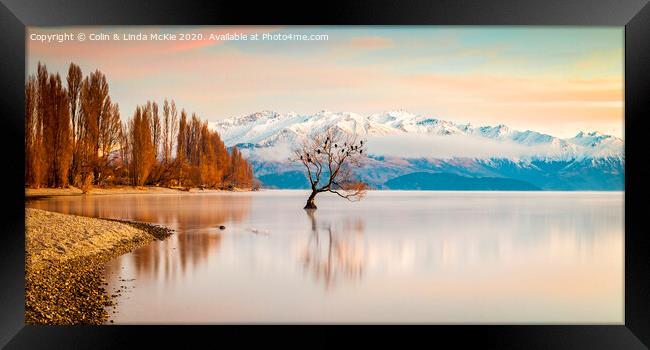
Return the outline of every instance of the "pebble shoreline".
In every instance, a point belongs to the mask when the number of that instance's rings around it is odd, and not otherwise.
[[[108,319],[109,315],[106,308],[114,304],[104,287],[103,269],[105,264],[116,257],[156,240],[163,240],[174,232],[164,227],[138,222],[124,220],[92,218],[55,213],[36,209],[26,209],[26,259],[25,292],[25,320],[27,324],[45,324],[62,325],[85,324],[104,324]]]

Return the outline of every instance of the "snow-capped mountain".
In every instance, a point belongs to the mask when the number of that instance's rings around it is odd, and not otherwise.
[[[544,189],[622,189],[624,169],[624,142],[620,138],[595,132],[580,132],[574,137],[565,139],[530,130],[521,131],[512,129],[505,125],[487,126],[474,126],[470,124],[460,124],[398,110],[364,116],[356,113],[322,111],[312,115],[303,115],[295,113],[280,114],[272,111],[265,111],[210,123],[211,128],[219,132],[227,147],[239,147],[245,156],[254,163],[256,175],[263,180],[271,175],[276,183],[287,170],[301,171],[286,163],[290,151],[304,139],[318,134],[331,127],[343,133],[353,133],[367,140],[370,159],[367,167],[360,176],[378,188],[384,188],[385,181],[414,172],[446,172],[469,177],[483,176],[527,180],[534,179],[533,184]]]
[[[558,159],[616,157],[623,158],[624,141],[616,137],[595,132],[588,133],[580,132],[574,138],[564,139],[529,130],[523,131],[513,130],[504,125],[474,127],[469,124],[459,124],[430,117],[425,117],[402,111],[394,111],[366,116],[353,113],[338,113],[322,111],[313,115],[300,115],[295,113],[281,114],[269,111],[265,111],[249,115],[222,120],[211,124],[212,128],[218,131],[227,146],[246,145],[257,147],[272,147],[282,143],[294,145],[305,137],[313,136],[332,126],[346,133],[354,133],[368,139],[376,138],[381,140],[380,136],[423,136],[461,136],[476,141],[485,140],[500,143],[505,146],[520,146],[531,147],[528,152],[522,152],[529,158]],[[369,148],[370,154],[383,155],[378,153]],[[445,138],[439,138],[440,142],[445,142]],[[463,150],[459,149],[459,154],[463,155]]]

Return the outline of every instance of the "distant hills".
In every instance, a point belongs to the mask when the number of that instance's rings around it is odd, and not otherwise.
[[[529,183],[523,181],[505,178],[493,178],[488,177],[474,178],[445,173],[433,173],[417,172],[404,175],[391,179],[385,183],[385,187],[389,189],[400,190],[474,190],[481,191],[486,190],[509,191],[526,191],[541,190],[540,188]]]
[[[382,187],[383,189],[402,190],[461,190],[480,191],[484,190],[513,191],[528,191],[541,190],[540,188],[524,181],[502,178],[473,178],[445,173],[433,173],[417,172],[397,177],[387,181]],[[285,189],[303,189],[309,187],[309,183],[303,172],[297,171],[291,171],[279,174],[270,174],[261,176],[260,179],[268,188]]]
[[[323,111],[312,115],[286,114],[266,111],[223,120],[209,125],[217,130],[228,147],[237,147],[253,165],[255,175],[267,188],[307,188],[308,182],[299,166],[288,162],[289,152],[305,138],[315,135],[330,127],[345,133],[354,133],[367,140],[369,158],[363,170],[356,175],[376,189],[491,190],[624,190],[624,143],[622,139],[597,132],[579,132],[574,137],[565,139],[530,130],[523,131],[513,130],[504,125],[475,127],[470,124],[460,124],[401,111],[394,111],[364,116],[353,113],[342,113]]]

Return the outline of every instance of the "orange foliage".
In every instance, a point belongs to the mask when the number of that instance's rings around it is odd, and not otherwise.
[[[236,148],[228,151],[218,133],[209,129],[207,123],[194,114],[188,119],[186,112],[182,109],[179,120],[175,103],[164,100],[162,107],[162,119],[156,102],[147,101],[145,105],[137,107],[132,118],[125,123],[121,123],[118,105],[111,101],[107,79],[104,74],[97,70],[84,78],[80,68],[73,63],[69,66],[66,90],[59,75],[48,74],[46,67],[39,63],[37,75],[29,77],[25,87],[25,147],[26,155],[25,184],[30,187],[67,187],[70,182],[87,190],[92,185],[129,184],[136,186],[153,185],[211,188],[253,188],[256,184],[251,166]]]

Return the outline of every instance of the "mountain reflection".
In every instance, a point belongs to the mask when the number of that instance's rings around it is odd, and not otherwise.
[[[311,233],[301,258],[301,265],[307,271],[318,281],[323,282],[326,289],[332,288],[340,281],[350,281],[361,280],[363,273],[364,261],[366,257],[366,251],[363,239],[365,224],[360,218],[354,220],[347,218],[342,221],[341,227],[336,228],[331,221],[319,221],[316,216],[315,210],[305,210],[310,220],[311,226]]]

